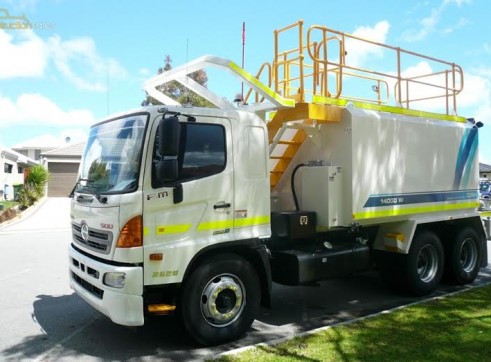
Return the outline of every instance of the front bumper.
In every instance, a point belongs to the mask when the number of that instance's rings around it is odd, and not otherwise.
[[[111,319],[115,323],[128,326],[139,326],[144,324],[143,281],[143,268],[136,266],[115,266],[96,261],[79,252],[71,245],[69,247],[69,273],[70,287],[83,299],[94,308]],[[125,286],[121,289],[108,286],[103,283],[104,274],[114,272],[125,273],[126,277]]]

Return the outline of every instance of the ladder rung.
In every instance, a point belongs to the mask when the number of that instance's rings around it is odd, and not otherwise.
[[[302,142],[291,141],[287,141],[281,140],[277,142],[279,143],[277,144],[290,145],[300,145],[301,143]]]

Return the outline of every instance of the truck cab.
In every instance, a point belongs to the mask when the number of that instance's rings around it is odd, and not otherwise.
[[[87,302],[117,323],[125,325],[143,325],[145,314],[150,312],[163,313],[175,309],[177,294],[161,292],[163,284],[169,290],[181,284],[192,268],[211,255],[229,261],[227,253],[243,249],[245,258],[259,268],[253,272],[266,276],[269,272],[266,250],[260,240],[270,236],[270,208],[267,157],[267,132],[264,122],[249,112],[196,109],[154,106],[107,120],[92,126],[80,169],[80,178],[74,190],[71,211],[73,242],[70,247],[70,284]],[[245,292],[233,292],[234,288],[243,289],[243,285],[231,276],[217,286],[210,287],[210,293],[220,287],[233,291],[226,301],[234,299],[240,308],[239,296]],[[270,278],[257,278],[258,286],[268,297],[271,284]],[[223,316],[231,312],[225,307],[222,317],[227,322],[231,317]],[[220,247],[220,255],[212,251],[226,242],[226,247]]]

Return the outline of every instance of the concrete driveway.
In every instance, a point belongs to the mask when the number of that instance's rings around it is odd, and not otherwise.
[[[16,218],[4,224],[0,224],[0,231],[5,232],[9,232],[24,231],[28,232],[37,230],[42,231],[57,230],[70,228],[70,199],[66,197],[50,197],[41,200],[31,208],[28,209]]]

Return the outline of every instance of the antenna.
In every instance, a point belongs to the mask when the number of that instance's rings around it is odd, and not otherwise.
[[[245,44],[246,30],[245,22],[243,22],[242,37],[242,69],[244,69],[245,65]],[[242,82],[242,86],[241,93],[242,100],[244,103],[244,82]]]

